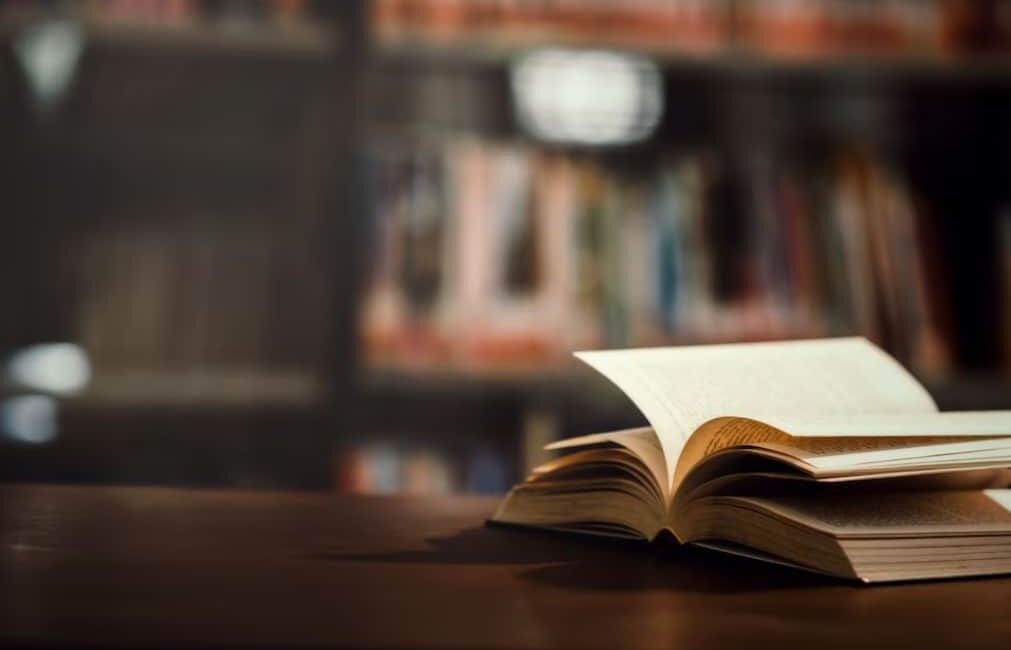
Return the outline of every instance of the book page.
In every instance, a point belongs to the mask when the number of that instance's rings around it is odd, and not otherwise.
[[[780,451],[805,461],[818,468],[831,469],[858,468],[871,465],[890,466],[907,462],[927,463],[934,462],[981,460],[987,458],[1006,458],[1011,465],[1011,438],[1005,437],[986,438],[949,436],[945,437],[921,437],[793,438],[787,442],[758,442],[757,447]]]
[[[621,445],[637,455],[652,474],[666,497],[670,484],[666,482],[666,472],[663,451],[654,431],[648,427],[593,434],[560,440],[545,446],[546,450],[553,451],[609,443]]]
[[[674,489],[686,473],[705,458],[730,447],[747,446],[774,450],[820,468],[857,468],[865,464],[894,465],[912,462],[922,464],[945,457],[960,462],[1008,456],[1007,450],[1011,444],[1011,411],[972,412],[865,414],[848,416],[772,416],[767,419],[800,434],[792,436],[779,428],[749,418],[723,417],[708,421],[698,428],[682,449],[675,474]]]
[[[884,413],[932,413],[938,409],[925,389],[891,357],[863,338],[834,339],[580,352],[575,355],[603,374],[625,392],[651,423],[664,452],[668,484],[672,484],[678,459],[685,442],[700,425],[719,416],[741,416],[769,422],[805,415],[815,417]]]
[[[1011,411],[948,411],[944,412],[865,412],[845,414],[833,413],[822,413],[770,414],[762,418],[762,422],[797,437],[845,437],[972,436],[1011,436]]]
[[[874,507],[868,507],[867,495],[840,493],[820,496],[817,500],[798,496],[742,497],[714,497],[758,504],[789,519],[838,536],[858,535],[863,537],[900,535],[925,536],[929,534],[949,534],[970,532],[975,534],[994,533],[1011,534],[1011,514],[996,498],[985,496],[983,492],[961,491],[900,492],[874,495]]]
[[[1009,512],[1011,512],[1011,489],[990,489],[983,492],[986,496]]]

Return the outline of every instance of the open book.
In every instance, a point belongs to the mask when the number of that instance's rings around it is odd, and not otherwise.
[[[1011,489],[1011,443],[1011,412],[940,412],[926,390],[891,357],[863,338],[584,352],[576,355],[617,384],[643,412],[652,427],[591,435],[560,441],[548,447],[572,452],[535,469],[527,479],[513,488],[493,518],[495,522],[584,533],[653,540],[668,533],[682,543],[693,543],[868,582],[1011,573]]]

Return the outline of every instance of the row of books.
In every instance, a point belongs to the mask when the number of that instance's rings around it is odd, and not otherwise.
[[[416,445],[398,444],[387,441],[371,441],[339,450],[334,457],[334,488],[342,492],[369,494],[387,494],[404,493],[418,495],[441,495],[453,493],[500,494],[507,490],[512,479],[502,455],[489,449],[478,449],[466,454],[452,454],[440,449]]]
[[[402,369],[441,368],[488,371],[540,368],[567,359],[572,349],[741,340],[759,340],[860,333],[887,346],[904,361],[926,372],[941,372],[948,367],[950,333],[940,317],[945,309],[943,258],[930,243],[931,230],[900,171],[872,151],[846,150],[794,162],[766,156],[736,163],[710,152],[683,154],[630,174],[598,158],[537,150],[520,145],[461,139],[430,148],[378,149],[372,157],[374,217],[370,270],[361,313],[361,331],[370,363]]]
[[[815,56],[859,54],[914,55],[1007,50],[1011,44],[1011,9],[1006,3],[983,0],[632,0],[605,3],[597,0],[374,0],[371,17],[373,33],[382,43],[460,43],[500,46],[560,43],[623,47],[675,53],[712,53],[742,47],[776,55]]]
[[[69,272],[78,280],[80,288],[69,308],[75,336],[94,361],[98,383],[126,375],[133,377],[126,389],[140,388],[135,373],[153,375],[149,383],[159,384],[155,371],[190,377],[179,389],[197,388],[194,378],[208,373],[209,389],[240,396],[263,388],[273,392],[299,392],[299,387],[264,387],[263,382],[298,383],[300,374],[319,375],[321,350],[326,348],[326,295],[319,272],[306,257],[302,240],[282,233],[279,227],[236,219],[230,223],[214,214],[191,216],[180,214],[177,218],[137,223],[115,220],[75,240],[68,257]],[[219,377],[227,369],[227,382]]]

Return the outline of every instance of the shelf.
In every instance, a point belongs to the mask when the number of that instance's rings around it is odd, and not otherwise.
[[[335,54],[339,41],[336,27],[323,24],[300,23],[288,24],[237,23],[191,20],[161,23],[152,21],[120,20],[87,17],[73,22],[82,27],[87,46],[146,51],[171,51],[187,53],[203,53],[245,56],[277,56],[324,60]],[[24,30],[41,23],[42,16],[2,16],[0,20],[0,38],[9,39]]]
[[[871,80],[886,79],[938,81],[974,81],[1011,82],[1011,55],[934,56],[924,55],[829,55],[814,57],[775,57],[741,49],[734,49],[706,54],[681,53],[667,50],[648,50],[606,47],[618,51],[625,51],[649,57],[670,72],[701,73],[714,74],[730,78],[796,78],[828,76]],[[565,43],[551,44],[508,45],[480,42],[465,42],[450,44],[429,44],[417,42],[402,44],[376,44],[373,53],[377,63],[421,66],[497,68],[508,64],[528,50],[549,46],[569,47]],[[582,44],[575,47],[592,48],[593,44]]]
[[[174,25],[163,25],[150,23],[99,22],[88,21],[86,25],[88,35],[99,44],[106,46],[140,47],[152,49],[202,50],[217,53],[260,55],[264,54],[321,58],[326,58],[336,51],[337,41],[336,34],[329,30],[312,25],[269,26],[189,23]]]
[[[228,369],[216,369],[204,371],[153,372],[126,371],[106,374],[97,378],[83,394],[70,400],[73,406],[87,408],[129,409],[190,407],[233,408],[240,409],[274,407],[312,408],[323,405],[328,396],[326,385],[314,374],[298,371],[275,371]]]
[[[554,364],[540,368],[524,368],[486,370],[404,368],[390,367],[369,368],[362,373],[359,385],[364,392],[376,391],[402,393],[449,394],[471,395],[491,393],[520,395],[537,393],[566,391],[593,378],[594,372],[574,362],[570,364]]]

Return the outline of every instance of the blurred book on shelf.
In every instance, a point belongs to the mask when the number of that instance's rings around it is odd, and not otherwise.
[[[316,308],[322,301],[323,286],[303,254],[301,240],[283,231],[283,225],[246,230],[241,222],[226,224],[216,215],[201,214],[160,221],[106,225],[72,243],[68,259],[72,274],[79,279],[79,292],[73,305],[73,335],[95,360],[96,376],[87,398],[111,403],[200,402],[223,405],[248,403],[312,404],[324,398],[324,375],[318,355],[324,344],[324,318]]]
[[[352,4],[315,2],[304,0],[84,0],[80,2],[51,2],[40,0],[8,0],[0,3],[0,36],[6,31],[28,33],[56,25],[76,30],[85,36],[89,46],[121,46],[162,49],[166,47],[187,51],[194,49],[221,52],[309,55],[318,58],[334,54],[339,36],[340,14]]]
[[[937,54],[952,51],[955,47],[952,10],[944,0],[887,0],[880,2],[845,0],[752,0],[740,3],[739,30],[740,42],[747,47],[769,55],[785,56],[886,55]]]
[[[175,23],[190,21],[197,19],[201,15],[202,3],[192,0],[157,0],[141,2],[126,0],[86,0],[79,5],[84,14],[93,18],[112,20],[145,21],[153,21]]]
[[[950,365],[949,326],[943,319],[948,300],[939,269],[944,254],[928,245],[937,240],[899,169],[871,149],[842,149],[815,162],[759,157],[737,165],[711,152],[671,154],[645,170],[628,171],[595,157],[464,138],[429,147],[377,148],[371,158],[375,225],[360,327],[371,367],[497,372],[563,365],[574,349],[861,334],[886,345],[906,363],[927,374],[942,373]]]
[[[1007,51],[1011,42],[1011,10],[1005,2],[989,0],[729,0],[629,0],[621,2],[600,2],[596,0],[560,0],[540,2],[517,2],[506,0],[377,0],[371,3],[372,34],[380,44],[391,46],[467,46],[479,50],[503,50],[541,44],[562,44],[635,49],[659,54],[686,55],[725,54],[742,51],[775,57],[902,56],[928,56]]]
[[[619,46],[663,50],[674,45],[679,51],[710,52],[725,45],[729,37],[731,0],[633,0],[625,2],[600,2],[589,0],[542,2],[531,3],[494,0],[377,0],[372,3],[371,17],[374,35],[380,43],[481,44],[491,47],[510,47],[548,42],[573,44],[588,43],[598,46]]]
[[[442,495],[454,493],[501,494],[507,489],[513,479],[502,454],[479,446],[462,451],[454,451],[423,445],[374,440],[337,450],[334,457],[334,486],[338,491],[365,494],[389,494],[404,493],[418,495]]]

